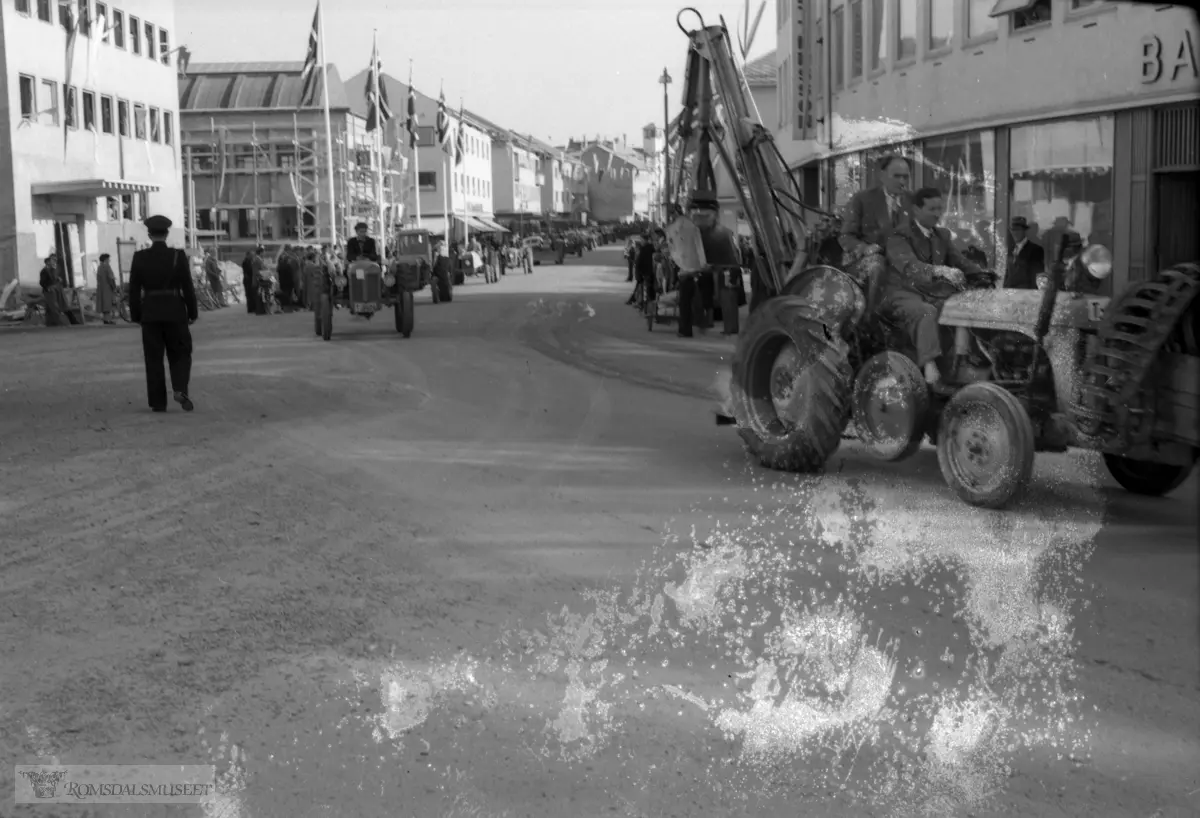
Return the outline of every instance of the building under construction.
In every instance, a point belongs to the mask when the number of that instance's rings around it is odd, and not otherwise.
[[[328,82],[334,188],[332,207],[338,235],[330,237],[330,204],[322,78],[308,100],[302,100],[301,62],[193,64],[180,79],[180,122],[186,217],[191,245],[215,246],[223,256],[236,255],[258,244],[276,246],[286,243],[342,243],[357,221],[369,222],[375,235],[381,235],[379,196],[372,135],[366,132],[364,119],[354,114],[336,67],[328,66]],[[400,221],[405,162],[386,147],[381,158],[384,166],[383,202],[386,220]]]

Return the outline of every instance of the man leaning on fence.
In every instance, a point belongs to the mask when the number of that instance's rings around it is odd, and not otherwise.
[[[168,363],[174,398],[186,412],[194,408],[188,393],[192,360],[192,339],[189,327],[198,317],[198,306],[188,258],[183,250],[169,247],[166,242],[172,222],[166,216],[152,216],[144,221],[153,245],[135,253],[131,264],[129,302],[131,320],[141,325],[149,406],[155,412],[165,412],[167,408],[166,379],[163,364],[164,352]]]

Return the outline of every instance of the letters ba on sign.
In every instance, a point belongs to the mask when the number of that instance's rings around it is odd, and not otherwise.
[[[1196,45],[1190,29],[1183,29],[1182,36],[1174,37],[1167,43],[1160,37],[1152,35],[1142,38],[1142,84],[1153,84],[1164,78],[1170,83],[1182,79],[1200,79],[1200,64],[1197,60]]]

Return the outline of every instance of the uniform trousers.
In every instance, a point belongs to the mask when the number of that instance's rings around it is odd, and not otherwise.
[[[694,324],[705,329],[709,327],[714,306],[715,284],[712,272],[701,272],[696,275],[679,276],[678,315],[678,333],[686,338],[692,336]]]
[[[142,322],[141,327],[147,386],[148,401],[151,408],[166,409],[168,401],[166,375],[164,368],[164,352],[169,368],[172,388],[175,392],[188,393],[192,361],[192,339],[188,323],[184,321],[171,322]]]

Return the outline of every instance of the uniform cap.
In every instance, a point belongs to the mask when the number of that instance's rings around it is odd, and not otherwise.
[[[717,196],[714,191],[703,189],[693,190],[688,203],[689,209],[719,209],[719,204]]]
[[[1028,223],[1026,218],[1022,216],[1017,216],[1011,220],[1011,227],[1015,228],[1028,229]]]
[[[173,223],[169,218],[161,215],[154,215],[145,219],[143,223],[149,232],[158,233],[164,233],[170,230]]]
[[[360,222],[355,225],[355,230],[365,230],[369,229],[369,225],[364,222]]]

